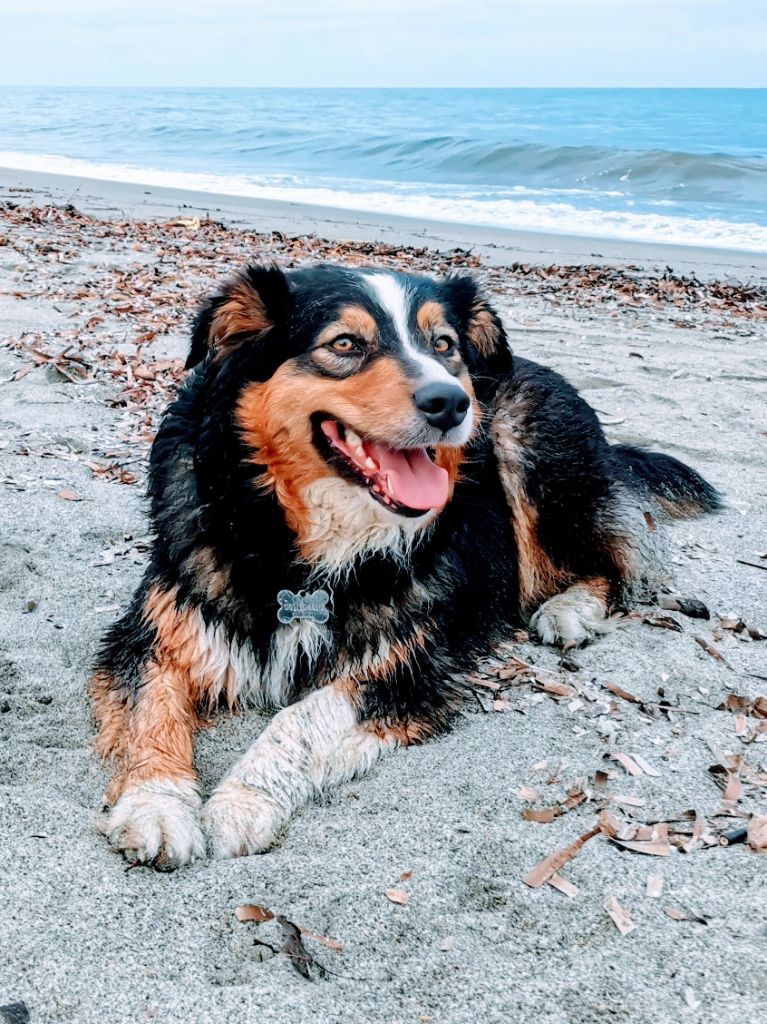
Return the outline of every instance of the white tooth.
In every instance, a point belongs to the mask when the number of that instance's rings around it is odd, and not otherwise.
[[[362,445],[358,445],[353,449],[355,453],[360,460],[364,460],[366,457],[366,453]]]
[[[364,464],[365,468],[372,470],[376,470],[378,467],[374,460],[368,456],[365,460]]]
[[[385,482],[386,491],[390,496],[394,497],[394,492],[392,487],[388,475]]]
[[[347,428],[345,438],[346,443],[352,448],[356,448],[362,445],[361,438],[352,430]]]

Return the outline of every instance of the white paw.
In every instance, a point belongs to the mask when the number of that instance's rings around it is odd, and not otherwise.
[[[101,820],[100,827],[112,845],[130,861],[153,864],[159,868],[169,870],[205,856],[205,842],[197,819],[201,802],[195,785],[188,781],[158,780],[144,783],[123,793],[115,804]]]
[[[233,779],[226,779],[217,787],[203,809],[202,820],[216,857],[229,858],[263,852],[273,844],[279,831],[285,822],[286,816],[278,804],[262,791]]]
[[[606,621],[606,610],[604,601],[590,593],[586,588],[574,587],[563,593],[556,595],[545,602],[530,619],[530,626],[537,634],[543,643],[565,647],[580,646],[592,640],[596,635],[608,632],[612,626]]]

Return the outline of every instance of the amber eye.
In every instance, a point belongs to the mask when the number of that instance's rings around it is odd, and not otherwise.
[[[332,350],[341,354],[348,354],[356,350],[357,347],[352,338],[345,336],[340,336],[331,342],[329,346]]]
[[[442,336],[433,341],[433,349],[439,354],[445,354],[451,350],[454,344],[453,339],[446,336]]]

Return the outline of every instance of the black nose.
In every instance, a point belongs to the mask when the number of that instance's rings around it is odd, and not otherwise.
[[[470,403],[468,395],[459,387],[446,383],[430,383],[420,388],[415,394],[414,399],[416,406],[428,424],[446,432],[461,423],[465,419]]]

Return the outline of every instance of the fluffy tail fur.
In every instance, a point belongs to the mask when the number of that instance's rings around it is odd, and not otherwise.
[[[622,479],[635,489],[645,491],[649,490],[670,517],[683,519],[717,511],[723,508],[724,503],[719,492],[694,470],[674,457],[640,448],[627,445],[614,445],[613,449]]]

